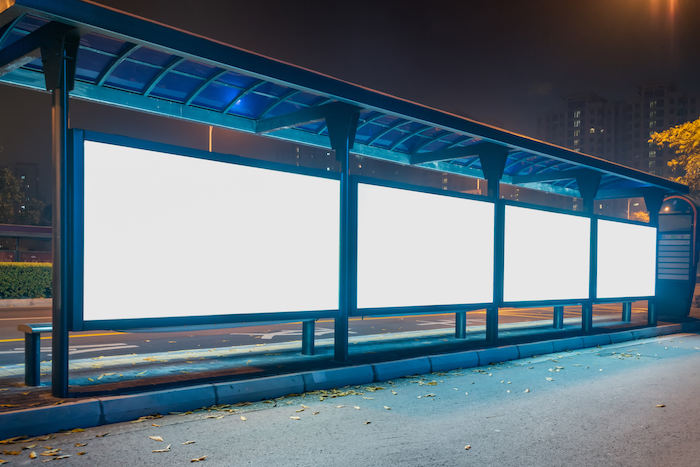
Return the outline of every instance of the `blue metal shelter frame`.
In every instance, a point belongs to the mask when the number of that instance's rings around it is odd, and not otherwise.
[[[63,398],[68,394],[68,312],[74,306],[68,284],[75,273],[69,255],[79,239],[68,223],[74,204],[73,169],[67,161],[72,148],[68,128],[69,97],[295,142],[307,145],[333,149],[341,165],[340,269],[340,303],[336,326],[335,359],[348,361],[348,317],[353,307],[353,185],[349,178],[349,153],[488,180],[488,197],[496,202],[494,264],[503,264],[503,203],[499,201],[499,183],[504,183],[583,198],[584,212],[592,217],[594,200],[644,196],[654,226],[664,195],[687,192],[687,187],[653,175],[499,129],[346,82],[85,1],[73,0],[6,0],[0,4],[0,81],[22,87],[51,91],[53,111],[54,216],[54,322],[52,393]],[[496,342],[498,306],[502,305],[502,271],[494,270],[494,302],[487,312],[487,341]],[[592,298],[583,304],[583,330],[592,329]],[[591,275],[595,270],[595,222],[591,222]],[[457,327],[464,327],[465,314],[457,313]],[[655,315],[650,313],[649,324],[655,324]],[[596,296],[593,284],[590,297]]]

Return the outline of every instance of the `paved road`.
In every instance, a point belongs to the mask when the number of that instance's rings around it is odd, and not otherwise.
[[[215,348],[262,343],[276,343],[301,340],[301,323],[284,324],[182,332],[124,333],[109,331],[94,331],[71,333],[71,356],[81,357],[121,355],[126,353],[149,354],[168,351]],[[51,309],[47,307],[28,307],[24,308],[0,308],[0,366],[24,363],[23,334],[16,329],[21,323],[51,322]],[[369,335],[428,329],[454,328],[454,313],[413,316],[352,318],[350,322],[350,335]],[[527,321],[552,320],[552,308],[534,308],[530,309],[501,309],[499,319],[500,324]],[[619,304],[596,305],[595,315],[619,318],[621,312]],[[333,337],[333,320],[319,320],[316,325],[316,338]],[[479,310],[467,314],[467,322],[469,326],[485,325],[485,311]],[[42,337],[42,359],[50,359],[50,334]],[[565,307],[565,318],[580,318],[580,306]],[[646,302],[636,302],[633,307],[634,314],[646,314]]]
[[[29,460],[29,452],[60,448],[60,454],[73,456],[59,461],[71,466],[192,465],[190,460],[207,456],[203,465],[218,466],[245,465],[326,466],[444,466],[448,465],[503,466],[662,466],[697,465],[700,454],[700,398],[696,397],[700,381],[700,336],[684,334],[514,361],[506,364],[399,379],[385,384],[348,388],[361,394],[319,400],[319,394],[305,394],[242,407],[222,407],[234,412],[216,410],[92,428],[83,432],[57,435],[52,439],[2,446],[9,451],[19,452],[22,446],[37,445],[14,456],[0,454],[0,459],[10,460],[13,466],[31,465],[50,456]],[[170,446],[169,452],[152,452]],[[149,437],[162,437],[162,443]]]

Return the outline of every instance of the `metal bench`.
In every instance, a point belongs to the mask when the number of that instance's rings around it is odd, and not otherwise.
[[[25,384],[28,386],[40,386],[40,337],[41,333],[52,332],[53,328],[51,323],[34,323],[32,324],[22,324],[18,326],[18,330],[25,333]]]
[[[40,386],[40,339],[41,333],[53,332],[52,323],[34,323],[32,324],[24,324],[18,325],[18,331],[25,332],[25,385],[30,386]],[[315,320],[302,320],[302,355],[314,355],[315,351],[314,345],[315,325]],[[205,329],[212,329],[214,326],[188,326],[190,327],[154,328],[133,329],[124,332],[157,332],[180,331],[184,329],[194,330]],[[252,326],[270,324],[280,324],[290,322],[288,321],[271,321],[273,322],[242,323],[230,325],[226,325],[226,327],[237,327]]]

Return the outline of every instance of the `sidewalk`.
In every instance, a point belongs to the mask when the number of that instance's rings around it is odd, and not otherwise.
[[[519,323],[500,326],[498,347],[486,347],[484,326],[468,327],[467,339],[455,339],[452,329],[407,332],[351,338],[350,364],[333,362],[333,339],[316,339],[316,356],[300,355],[300,342],[157,353],[152,355],[130,355],[72,360],[70,370],[71,398],[60,400],[50,395],[50,362],[42,364],[43,386],[35,388],[23,386],[23,365],[0,366],[0,439],[23,435],[37,435],[61,430],[131,420],[149,414],[187,411],[211,405],[244,403],[310,391],[377,382],[408,375],[472,367],[554,352],[559,352],[681,332],[700,331],[700,309],[694,309],[691,318],[680,324],[661,323],[657,328],[645,328],[645,318],[629,324],[604,318],[595,320],[594,334],[581,335],[579,318],[566,319],[564,330],[552,330],[551,322]]]

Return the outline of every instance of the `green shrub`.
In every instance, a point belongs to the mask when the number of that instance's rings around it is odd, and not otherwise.
[[[0,262],[0,299],[44,298],[52,298],[52,263],[47,263]]]

